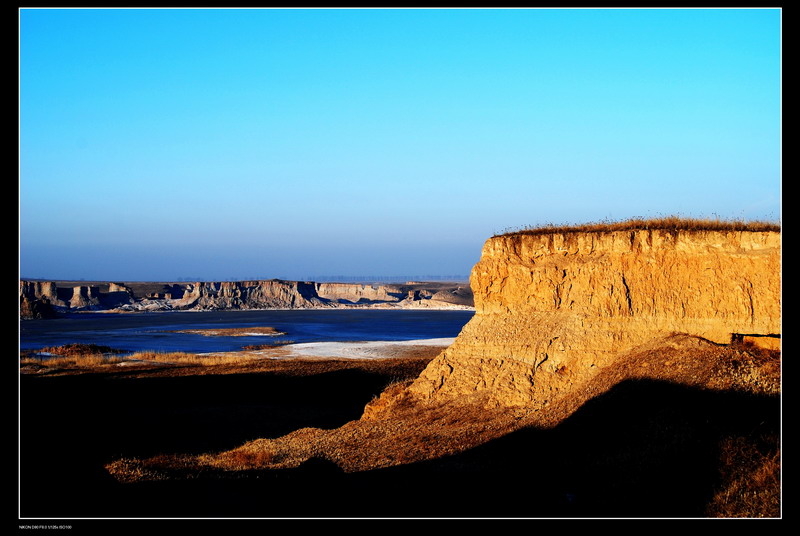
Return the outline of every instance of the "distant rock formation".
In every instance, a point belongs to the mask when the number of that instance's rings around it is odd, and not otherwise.
[[[108,285],[108,291],[105,293],[100,295],[100,301],[105,308],[116,308],[134,303],[135,300],[133,290],[122,283],[110,282]]]
[[[60,299],[58,295],[58,288],[55,282],[49,281],[23,281],[20,281],[20,297],[33,301],[37,300],[46,301],[53,306],[67,306],[67,303]]]
[[[82,286],[74,286],[72,297],[69,302],[69,307],[76,310],[80,309],[97,308],[100,304],[100,296],[99,289],[94,286]]]
[[[20,281],[20,299],[25,298],[25,315],[31,315],[38,302],[47,302],[54,312],[115,310],[125,312],[183,310],[239,310],[367,307],[434,308],[472,308],[472,296],[467,286],[440,282],[393,285],[346,283],[323,283],[272,279],[266,280],[184,283],[115,283],[74,286],[70,288],[60,288],[56,282]],[[65,294],[69,295],[67,299],[58,298]]]
[[[176,308],[185,309],[259,309],[282,308],[306,308],[324,305],[316,294],[313,283],[293,281],[269,280],[260,281],[224,282],[198,282],[190,286],[176,304]]]
[[[370,302],[396,302],[403,297],[404,293],[398,286],[390,285],[375,285],[343,283],[315,283],[315,289],[316,295],[322,299],[337,303],[350,304]]]
[[[469,286],[464,286],[453,289],[441,290],[436,292],[431,296],[431,300],[441,302],[467,306],[473,306],[473,294]]]
[[[24,281],[20,281],[20,319],[32,319],[51,318],[57,316],[53,308],[51,298],[55,298],[55,286],[53,285],[52,290],[42,288],[42,284],[38,282]]]
[[[33,319],[52,318],[57,316],[54,305],[64,306],[65,304],[58,298],[57,291],[57,286],[52,282],[26,281],[20,281],[20,308],[19,313],[21,319]]]
[[[122,283],[109,282],[109,286],[108,291],[109,294],[122,293],[129,294],[127,295],[132,295],[132,291],[130,287],[127,286]]]

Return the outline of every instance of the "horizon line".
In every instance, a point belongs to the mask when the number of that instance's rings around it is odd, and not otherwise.
[[[174,283],[256,281],[265,280],[276,280],[323,283],[328,282],[365,283],[378,282],[390,283],[427,282],[464,282],[469,281],[469,274],[459,275],[433,275],[359,276],[333,275],[305,277],[301,279],[285,277],[259,277],[225,278],[180,277],[172,279],[143,279],[139,280],[129,279],[67,278],[32,277],[20,276],[20,281],[84,282],[89,283],[122,283],[126,282],[133,283]]]

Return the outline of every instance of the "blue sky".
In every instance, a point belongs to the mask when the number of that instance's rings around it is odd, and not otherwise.
[[[500,9],[259,9],[21,9],[19,13],[20,276],[59,279],[141,280],[281,278],[302,279],[325,275],[466,275],[478,259],[483,242],[494,233],[523,226],[671,215],[779,221],[781,214],[781,11],[776,9]]]

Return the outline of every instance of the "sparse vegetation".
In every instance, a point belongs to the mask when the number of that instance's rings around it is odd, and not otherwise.
[[[774,436],[750,437],[739,436],[725,439],[720,445],[720,463],[719,470],[722,483],[706,509],[706,514],[710,517],[737,517],[742,518],[779,517],[781,513],[781,468],[779,438]]]
[[[636,218],[620,221],[607,221],[591,222],[580,224],[546,224],[515,229],[507,229],[496,236],[503,236],[520,234],[527,235],[537,235],[557,233],[584,233],[645,230],[690,231],[752,231],[756,232],[773,231],[781,231],[781,225],[775,222],[735,220],[686,218],[675,216],[667,216],[656,218]]]
[[[38,372],[63,370],[78,371],[102,370],[108,366],[124,363],[133,365],[153,363],[163,365],[195,365],[199,366],[234,365],[245,365],[262,358],[256,354],[244,352],[236,352],[220,354],[196,354],[184,352],[164,352],[146,351],[123,355],[124,351],[96,345],[71,344],[62,346],[44,348],[35,354],[25,353],[20,355],[20,365],[28,371],[33,370]]]
[[[286,335],[286,333],[271,327],[263,327],[218,328],[209,328],[169,331],[172,333],[195,334],[206,336],[224,336],[228,337],[247,336],[275,336]]]
[[[20,364],[23,368],[39,370],[49,370],[76,369],[80,370],[91,369],[95,369],[122,362],[123,358],[116,356],[110,356],[99,354],[80,354],[66,355],[44,358],[40,357],[22,356],[20,359]]]
[[[269,350],[281,347],[287,345],[296,343],[292,340],[281,340],[276,342],[264,344],[246,345],[241,348],[246,351],[250,351]]]
[[[166,352],[144,351],[132,354],[126,358],[128,361],[137,362],[166,364],[179,365],[192,365],[205,367],[224,366],[232,366],[247,365],[265,358],[260,355],[248,352],[233,352],[206,354],[199,354],[184,352]]]
[[[52,351],[51,355],[43,357],[33,352],[21,352],[20,357],[21,372],[41,374],[77,374],[107,371],[109,367],[124,364],[131,375],[147,375],[172,376],[199,374],[227,374],[267,372],[297,376],[311,376],[348,369],[361,370],[390,377],[397,381],[415,378],[441,349],[437,347],[409,347],[406,355],[398,358],[368,359],[367,360],[306,358],[281,359],[281,343],[262,345],[256,345],[244,351],[209,354],[196,354],[184,352],[166,352],[146,351],[123,355],[121,350],[116,350],[112,353],[99,353],[100,346],[84,345],[90,353],[79,353],[79,345],[41,349],[37,352]]]
[[[46,347],[39,350],[38,353],[43,354],[47,354],[61,356],[67,356],[109,354],[121,354],[126,352],[123,350],[117,349],[106,346],[93,344],[75,343],[53,347]]]
[[[126,353],[122,350],[93,344],[74,343],[55,347],[45,347],[37,351],[23,351],[20,355],[20,366],[36,370],[75,369],[89,369],[122,362],[123,358],[119,355]]]

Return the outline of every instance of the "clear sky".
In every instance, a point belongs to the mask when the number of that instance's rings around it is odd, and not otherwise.
[[[144,280],[281,278],[304,279],[327,275],[466,275],[478,259],[483,242],[493,234],[523,226],[673,215],[780,221],[781,215],[781,10],[777,9],[504,9],[262,9],[20,9],[19,14],[19,156],[20,276],[56,279]]]

